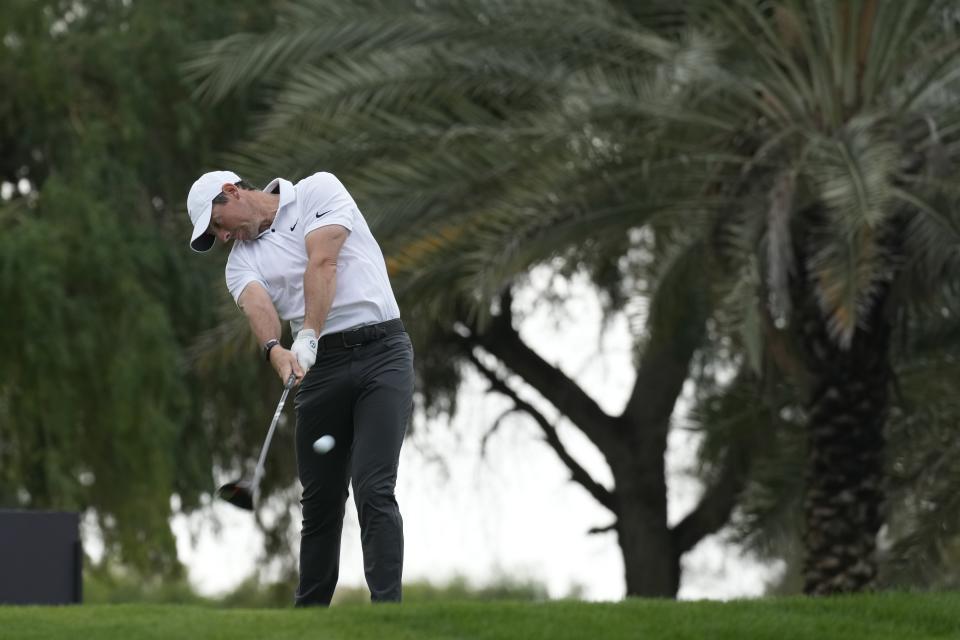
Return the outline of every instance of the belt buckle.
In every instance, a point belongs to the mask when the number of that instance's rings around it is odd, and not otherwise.
[[[358,328],[356,329],[342,332],[341,335],[343,346],[345,348],[355,348],[359,347],[363,345],[363,335],[362,328]],[[351,334],[358,334],[359,341],[355,343],[349,342],[347,338]]]

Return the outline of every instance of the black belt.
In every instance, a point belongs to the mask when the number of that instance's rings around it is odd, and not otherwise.
[[[336,333],[328,334],[321,336],[318,341],[318,351],[327,351],[341,349],[355,348],[391,335],[405,331],[402,320],[398,318],[376,324],[366,325]]]

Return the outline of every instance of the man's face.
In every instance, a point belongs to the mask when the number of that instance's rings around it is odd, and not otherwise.
[[[213,204],[211,211],[211,221],[208,232],[216,236],[221,242],[226,243],[232,240],[251,240],[259,236],[258,225],[249,199],[244,197],[243,191],[234,185],[225,183],[223,193],[227,198],[227,202],[223,204]]]

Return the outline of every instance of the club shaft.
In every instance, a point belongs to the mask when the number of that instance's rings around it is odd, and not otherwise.
[[[265,460],[275,429],[283,410],[288,395],[296,378],[292,374],[285,385],[285,386],[271,423],[257,463],[252,483],[252,490],[255,495],[258,491],[259,483],[264,470]]]

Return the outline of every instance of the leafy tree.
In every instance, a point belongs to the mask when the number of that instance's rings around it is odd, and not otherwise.
[[[0,363],[0,506],[73,509],[94,515],[103,535],[107,561],[168,576],[181,571],[170,526],[172,493],[185,511],[196,508],[212,488],[211,459],[226,467],[235,451],[217,429],[225,426],[198,414],[208,382],[191,373],[189,347],[199,330],[214,321],[219,289],[209,289],[214,277],[208,267],[187,255],[182,209],[185,186],[209,160],[212,149],[243,121],[246,104],[203,110],[196,106],[176,64],[188,43],[259,23],[263,12],[256,3],[129,3],[101,0],[79,3],[28,1],[6,3],[0,19],[0,148],[0,182],[29,186],[0,202],[0,297],[3,301],[0,343],[6,354]]]

